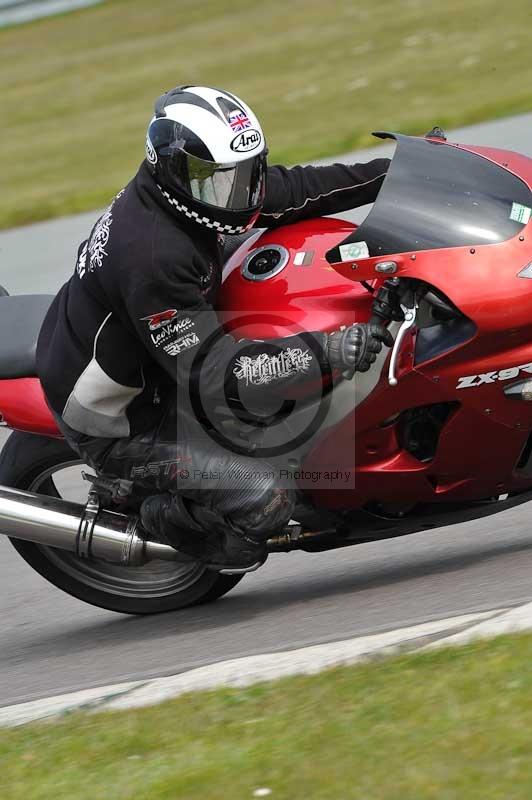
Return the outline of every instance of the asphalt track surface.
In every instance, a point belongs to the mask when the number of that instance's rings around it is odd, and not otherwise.
[[[463,613],[515,605],[532,599],[532,508],[525,506],[485,519],[422,534],[319,554],[292,553],[272,556],[260,571],[247,577],[227,597],[210,606],[148,618],[127,617],[88,606],[56,590],[28,567],[4,538],[0,536],[0,706],[114,682],[176,673],[193,667],[235,657],[363,635]],[[76,246],[97,214],[93,213],[0,234],[0,281],[13,292],[54,292],[71,271]],[[532,114],[456,132],[454,140],[512,148],[532,156]],[[362,160],[373,155],[374,150],[356,154]]]

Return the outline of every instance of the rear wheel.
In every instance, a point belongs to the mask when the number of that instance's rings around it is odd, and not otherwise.
[[[81,559],[69,552],[21,540],[11,539],[13,545],[26,562],[50,582],[64,591],[85,602],[114,611],[135,614],[147,614],[163,612],[212,601],[226,593],[238,583],[242,576],[221,575],[206,569],[200,563],[152,561],[141,567],[126,567],[102,561]],[[13,432],[6,443],[0,457],[0,485],[84,503],[87,495],[87,485],[81,478],[81,462],[65,441],[50,439],[30,434]]]

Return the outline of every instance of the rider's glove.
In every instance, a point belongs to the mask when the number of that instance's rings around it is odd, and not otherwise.
[[[376,359],[377,354],[381,351],[383,342],[389,348],[393,343],[393,338],[388,330],[384,326],[374,323],[354,324],[341,331],[337,331],[329,334],[327,344],[327,358],[332,368],[343,370],[350,369],[355,371],[364,372],[368,371],[371,365]]]

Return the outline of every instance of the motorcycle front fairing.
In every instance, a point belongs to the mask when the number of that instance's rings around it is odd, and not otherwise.
[[[437,296],[457,311],[446,324],[420,321],[402,343],[396,387],[389,386],[385,371],[373,393],[356,411],[356,444],[352,467],[356,476],[356,494],[362,505],[373,502],[473,500],[520,490],[532,485],[527,453],[532,421],[532,403],[518,402],[503,389],[525,379],[532,370],[532,283],[523,276],[532,260],[530,232],[532,161],[515,153],[481,148],[467,148],[437,140],[395,136],[399,144],[386,179],[372,211],[362,225],[326,255],[338,274],[356,281],[382,279],[383,262],[389,276],[417,287],[435,288]],[[347,420],[311,453],[311,462],[327,461],[355,419]],[[438,418],[431,448],[416,445],[416,415],[430,425],[431,414]],[[368,252],[367,258],[340,258],[347,244]],[[342,504],[339,493],[329,501]]]
[[[532,260],[530,240],[524,217],[531,206],[532,161],[515,153],[458,146],[434,139],[394,136],[399,144],[375,206],[359,228],[334,220],[315,220],[270,231],[254,242],[250,252],[267,245],[286,247],[288,254],[285,269],[261,282],[246,280],[239,262],[232,265],[221,294],[222,317],[229,328],[238,327],[241,335],[264,339],[301,330],[334,330],[343,324],[370,319],[372,297],[367,291],[367,281],[376,289],[389,276],[437,290],[435,295],[458,311],[455,316],[436,324],[422,302],[416,323],[403,341],[397,366],[398,386],[390,387],[387,378],[389,352],[384,350],[370,374],[359,375],[335,389],[336,419],[313,440],[301,464],[307,474],[330,474],[336,469],[350,476],[341,486],[323,482],[303,483],[303,487],[321,507],[352,509],[381,504],[409,505],[421,502],[462,502],[522,490],[532,485],[524,455],[532,422],[532,404],[518,403],[504,394],[505,378],[532,361],[532,282],[517,276]],[[486,384],[479,376],[468,389],[461,378],[492,373],[497,377]],[[264,309],[275,309],[275,315],[256,316]],[[313,258],[304,267],[301,263],[310,252]],[[241,329],[242,308],[248,312]]]

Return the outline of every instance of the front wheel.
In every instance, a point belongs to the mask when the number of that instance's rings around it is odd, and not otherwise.
[[[11,539],[12,544],[25,561],[52,584],[80,600],[112,611],[134,614],[148,614],[164,612],[213,601],[230,591],[244,576],[222,575],[209,570],[197,563],[152,561],[140,567],[127,567],[102,561],[81,559],[70,552],[21,540]],[[82,502],[86,501],[87,489],[81,478],[81,461],[65,441],[13,431],[0,454],[0,484],[27,491]]]

